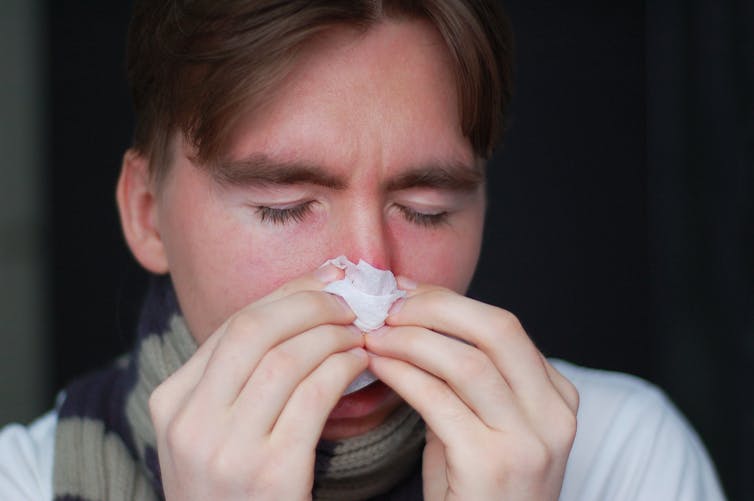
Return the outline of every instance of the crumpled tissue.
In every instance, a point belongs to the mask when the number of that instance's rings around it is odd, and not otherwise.
[[[345,277],[326,286],[323,290],[342,297],[357,317],[353,324],[362,331],[371,331],[382,327],[390,309],[394,302],[406,296],[406,292],[398,289],[396,280],[392,272],[388,270],[380,270],[361,260],[356,265],[344,256],[339,256],[325,262],[322,266],[330,264],[345,270]],[[354,392],[368,385],[377,379],[370,371],[364,371],[347,388],[344,395]]]

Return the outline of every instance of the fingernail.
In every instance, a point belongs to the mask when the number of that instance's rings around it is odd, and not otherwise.
[[[324,283],[328,283],[333,281],[338,278],[340,269],[331,264],[326,264],[328,265],[318,268],[314,273],[315,277],[320,281]]]
[[[401,298],[393,304],[389,310],[388,314],[391,315],[397,314],[402,308],[406,300],[405,298]]]
[[[396,280],[400,289],[407,290],[414,290],[418,286],[417,282],[407,277],[403,276],[399,276]]]

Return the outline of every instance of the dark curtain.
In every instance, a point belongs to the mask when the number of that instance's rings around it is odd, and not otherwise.
[[[754,498],[754,406],[752,402],[754,377],[754,3],[749,0],[664,0],[647,2],[647,109],[650,240],[651,244],[652,328],[655,349],[661,356],[658,362],[658,380],[693,420],[713,454],[732,500]]]

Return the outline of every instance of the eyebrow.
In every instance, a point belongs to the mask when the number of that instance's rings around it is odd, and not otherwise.
[[[484,181],[485,177],[484,168],[480,165],[469,166],[463,163],[449,162],[439,162],[410,169],[397,175],[395,178],[388,180],[385,187],[387,191],[397,191],[415,188],[428,188],[452,191],[469,192],[476,190]]]
[[[214,166],[210,171],[211,176],[220,184],[228,186],[266,186],[304,184],[311,184],[337,190],[347,189],[348,183],[344,178],[332,174],[320,166],[298,162],[277,161],[264,154],[258,153],[240,160],[225,160]],[[385,191],[397,191],[415,188],[426,188],[452,191],[469,192],[476,190],[484,181],[485,176],[483,167],[479,165],[470,166],[459,162],[434,162],[409,169],[386,181],[384,187]]]
[[[332,189],[343,190],[348,186],[345,180],[326,171],[322,167],[298,162],[282,162],[274,160],[263,154],[255,154],[241,160],[230,160],[222,161],[210,171],[213,178],[221,184],[232,186],[255,186],[309,184],[317,185]]]

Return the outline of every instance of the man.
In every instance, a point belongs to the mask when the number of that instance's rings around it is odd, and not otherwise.
[[[720,499],[715,474],[698,439],[659,392],[634,379],[545,360],[511,313],[464,297],[478,259],[485,210],[484,163],[496,143],[511,89],[509,29],[494,2],[442,0],[419,2],[142,1],[136,5],[129,41],[129,73],[137,120],[133,147],[125,155],[116,194],[126,241],[141,266],[157,276],[144,307],[137,346],[127,359],[67,387],[55,412],[26,430],[8,429],[0,439],[0,493],[11,498],[47,499],[366,499]],[[394,272],[407,297],[392,306],[384,328],[364,333],[352,327],[356,315],[347,304],[322,289],[344,275],[338,267],[321,264],[340,254]],[[347,385],[368,368],[380,381],[344,396]]]

